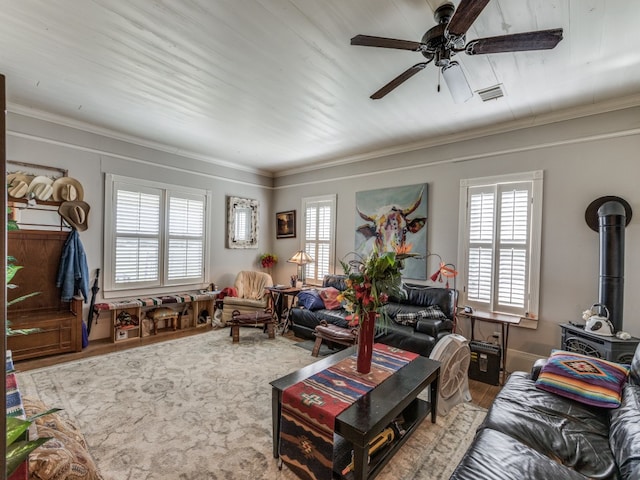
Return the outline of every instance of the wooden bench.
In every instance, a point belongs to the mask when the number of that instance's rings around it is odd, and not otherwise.
[[[322,320],[319,325],[315,327],[314,335],[317,337],[311,354],[313,357],[317,357],[323,340],[343,345],[350,346],[357,343],[358,335],[358,327],[348,328],[343,328],[332,324],[328,324],[325,320]]]
[[[275,338],[273,313],[268,309],[264,312],[258,312],[245,314],[241,314],[238,310],[233,310],[231,320],[227,321],[227,325],[231,326],[230,336],[232,336],[232,343],[239,343],[239,326],[263,326],[263,331],[266,331],[270,340]]]

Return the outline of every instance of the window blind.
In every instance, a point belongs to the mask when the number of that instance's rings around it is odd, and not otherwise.
[[[304,222],[304,251],[315,260],[305,266],[305,277],[308,282],[321,283],[325,275],[329,274],[333,256],[335,213],[335,196],[327,196],[308,199],[303,199]]]
[[[167,277],[170,281],[178,279],[200,279],[203,275],[204,243],[204,199],[199,200],[170,196],[169,203],[169,217],[168,262]]]
[[[116,284],[139,282],[151,282],[159,280],[160,219],[160,193],[132,191],[121,188],[116,191],[116,232],[115,255],[115,280]]]
[[[513,181],[512,176],[501,183],[499,176],[494,183],[480,178],[477,185],[468,185],[472,180],[461,183],[461,199],[465,198],[464,222],[461,227],[462,261],[464,276],[464,301],[481,309],[536,318],[539,280],[539,247],[534,250],[532,240],[535,234],[538,246],[540,239],[540,210],[534,215],[533,204],[540,208],[541,202],[534,203],[535,182],[541,179],[541,172],[532,175],[524,173],[521,177],[540,176],[529,181]],[[538,187],[541,193],[541,182]]]
[[[134,290],[179,285],[198,285],[205,282],[206,239],[206,215],[207,195],[198,191],[178,190],[168,185],[107,175],[105,191],[106,198],[111,198],[110,210],[105,216],[105,291],[130,289]]]

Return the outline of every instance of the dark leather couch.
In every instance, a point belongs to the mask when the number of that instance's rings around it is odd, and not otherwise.
[[[520,371],[512,374],[492,405],[474,440],[450,480],[491,480],[590,479],[633,480],[640,479],[640,346],[635,353],[628,382],[624,387],[621,407],[614,409],[606,409],[590,406],[537,389],[534,384],[539,366],[530,375]]]
[[[398,313],[414,313],[424,310],[427,306],[437,305],[447,318],[446,320],[424,319],[418,320],[414,326],[402,325],[389,321],[385,328],[378,328],[376,334],[375,341],[416,353],[428,357],[437,341],[446,335],[452,333],[453,329],[457,298],[457,291],[452,289],[438,288],[404,283],[403,287],[407,295],[404,299],[391,298],[385,308],[390,318],[395,318]],[[344,309],[334,310],[321,309],[311,311],[301,307],[293,307],[289,313],[293,331],[297,337],[314,339],[313,331],[321,320],[343,327],[348,327],[348,322],[345,318],[348,314]],[[323,280],[323,288],[332,287],[342,291],[346,288],[344,275],[327,275]]]

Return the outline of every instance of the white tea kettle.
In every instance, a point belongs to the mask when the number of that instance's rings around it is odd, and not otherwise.
[[[603,336],[614,336],[614,329],[613,325],[609,319],[609,312],[607,308],[604,304],[592,304],[591,310],[593,314],[588,319],[585,327],[585,331]],[[600,307],[604,310],[605,316],[598,315],[596,307]]]

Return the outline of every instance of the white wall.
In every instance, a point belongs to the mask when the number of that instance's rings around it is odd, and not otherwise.
[[[244,269],[256,269],[260,252],[269,251],[275,235],[272,202],[271,178],[243,171],[219,167],[199,161],[107,138],[102,136],[15,114],[9,114],[7,121],[7,159],[16,161],[49,166],[68,170],[68,175],[80,180],[85,192],[85,200],[91,207],[88,223],[89,228],[79,235],[86,251],[91,278],[103,262],[104,173],[109,173],[210,190],[212,194],[212,208],[208,219],[211,223],[211,258],[207,269],[208,281],[223,286],[232,286],[238,271]],[[260,232],[258,249],[239,250],[226,248],[226,198],[231,195],[257,199],[260,203],[259,227]],[[92,329],[91,340],[110,337],[108,318],[104,314]],[[8,172],[22,168],[9,164]],[[87,317],[88,305],[85,305],[84,319]],[[98,302],[102,297],[102,290],[98,295]],[[28,217],[27,212],[22,214],[23,218]]]
[[[424,182],[429,184],[428,211],[428,250],[439,254],[447,261],[456,263],[457,245],[459,183],[461,179],[535,170],[544,170],[540,321],[537,329],[511,328],[508,369],[527,369],[532,359],[560,346],[561,331],[558,324],[579,319],[582,311],[598,301],[598,234],[585,225],[584,212],[591,201],[603,195],[617,195],[628,201],[635,213],[626,231],[624,330],[640,338],[640,297],[634,293],[640,289],[640,193],[640,164],[637,153],[640,149],[640,107],[614,112],[420,150],[307,173],[298,173],[277,178],[274,206],[277,210],[300,209],[302,197],[336,192],[338,200],[337,231],[337,257],[342,257],[354,248],[355,192]],[[296,248],[293,241],[277,240],[275,252],[285,256]],[[489,324],[476,324],[476,338],[488,338],[496,328]],[[435,270],[436,263],[429,262],[427,272]],[[281,282],[285,274],[279,270],[275,275]],[[463,319],[461,327],[469,334],[469,327]]]
[[[81,233],[91,271],[102,265],[103,174],[107,172],[209,189],[213,196],[210,280],[222,286],[231,285],[238,270],[257,268],[259,254],[270,250],[281,258],[274,272],[274,281],[285,283],[296,267],[285,262],[300,246],[301,201],[303,197],[332,193],[337,194],[337,254],[339,259],[354,248],[355,191],[428,182],[428,249],[455,263],[457,254],[458,204],[459,183],[461,179],[535,170],[544,170],[544,188],[540,322],[537,330],[513,328],[511,332],[509,369],[526,369],[531,358],[547,355],[550,349],[560,346],[560,323],[579,319],[582,311],[598,300],[598,234],[589,229],[584,220],[584,211],[591,201],[603,195],[617,195],[628,201],[635,213],[626,231],[626,259],[624,329],[640,337],[640,296],[635,295],[640,286],[640,190],[637,186],[640,175],[640,108],[636,107],[588,117],[426,148],[396,155],[272,178],[242,170],[236,170],[132,144],[60,125],[15,114],[8,114],[7,159],[68,168],[70,176],[80,179],[85,189],[85,199],[91,206],[88,231]],[[225,198],[228,194],[258,199],[261,204],[259,249],[255,250],[226,250]],[[275,212],[292,209],[298,212],[297,238],[275,240]],[[92,331],[92,339],[109,336],[107,321],[102,320]],[[477,338],[488,338],[494,330],[493,325],[481,325],[476,332]],[[427,271],[434,271],[436,263],[430,260]],[[468,326],[462,321],[463,332],[468,333]]]

